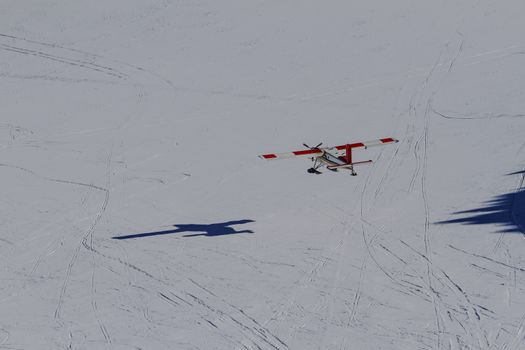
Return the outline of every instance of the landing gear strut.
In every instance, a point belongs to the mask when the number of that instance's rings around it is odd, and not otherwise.
[[[322,165],[322,163],[318,162],[317,158],[312,158],[312,159],[314,162],[314,164],[312,168],[307,169],[307,172],[311,174],[318,174],[316,175],[323,174],[318,170]]]

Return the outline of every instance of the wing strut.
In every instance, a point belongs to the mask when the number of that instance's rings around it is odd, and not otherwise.
[[[352,148],[350,144],[346,144],[346,151],[345,160],[347,164],[351,164],[352,162]]]

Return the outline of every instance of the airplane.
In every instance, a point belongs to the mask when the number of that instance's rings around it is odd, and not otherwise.
[[[329,147],[321,148],[322,143],[312,147],[302,144],[309,149],[285,153],[275,153],[260,155],[259,157],[266,160],[283,159],[297,157],[309,157],[314,163],[312,167],[306,170],[310,174],[322,174],[318,169],[323,166],[332,171],[336,172],[340,169],[346,169],[351,171],[351,175],[356,176],[357,174],[354,169],[355,165],[369,164],[373,160],[360,161],[354,162],[352,156],[352,150],[362,148],[366,149],[370,147],[380,146],[400,142],[396,139],[390,138],[381,139]]]

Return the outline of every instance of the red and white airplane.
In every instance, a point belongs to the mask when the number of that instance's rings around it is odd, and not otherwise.
[[[278,153],[259,155],[260,158],[268,160],[289,158],[298,157],[309,157],[314,162],[313,166],[307,170],[308,173],[317,174],[322,174],[318,169],[323,166],[332,171],[337,171],[340,169],[346,169],[350,170],[353,176],[357,175],[354,169],[355,165],[372,163],[372,160],[354,162],[352,158],[352,150],[362,148],[366,149],[370,147],[386,145],[399,142],[397,139],[391,138],[383,138],[383,139],[354,143],[331,147],[321,148],[322,143],[314,147],[302,144],[309,149],[285,153]]]

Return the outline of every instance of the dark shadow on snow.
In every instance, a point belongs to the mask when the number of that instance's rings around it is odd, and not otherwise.
[[[209,236],[207,237],[246,233],[255,233],[250,230],[237,231],[230,226],[246,224],[254,222],[254,220],[244,219],[245,220],[231,221],[222,223],[206,224],[181,224],[173,225],[176,229],[162,231],[141,233],[135,234],[111,237],[114,239],[123,240],[127,239],[142,238],[162,235],[184,233],[198,232],[199,233],[187,234],[182,237]]]
[[[476,225],[494,224],[501,227],[500,233],[521,233],[525,234],[524,230],[525,226],[525,188],[517,191],[496,196],[492,200],[485,202],[483,206],[478,208],[452,213],[455,215],[463,215],[464,217],[438,222],[435,224],[453,224]]]

